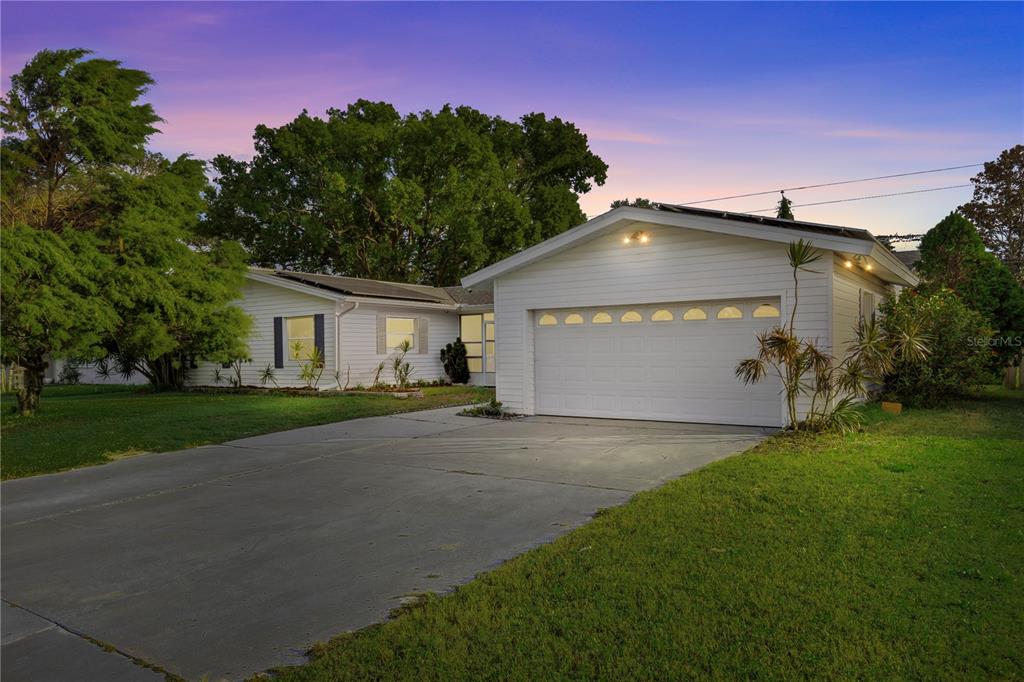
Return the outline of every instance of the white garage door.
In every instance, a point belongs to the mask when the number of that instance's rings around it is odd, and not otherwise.
[[[537,414],[775,426],[782,425],[782,405],[778,378],[769,377],[759,384],[747,386],[735,377],[735,367],[741,359],[756,355],[756,332],[779,324],[779,300],[770,299],[534,311],[536,410]]]

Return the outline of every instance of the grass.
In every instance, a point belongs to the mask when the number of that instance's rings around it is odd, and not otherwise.
[[[947,409],[906,411],[898,418],[869,407],[865,431],[843,436],[776,436],[744,454],[710,466],[598,515],[590,524],[510,562],[443,597],[432,596],[392,620],[316,647],[311,664],[279,671],[281,681],[317,680],[734,679],[1024,679],[1024,394],[994,391]]]
[[[485,401],[494,396],[491,389],[462,386],[424,388],[424,398],[403,400],[384,395],[344,395],[327,397],[189,392],[152,393],[143,388],[117,385],[87,385],[79,386],[49,386],[44,389],[39,415],[27,418],[11,414],[16,396],[4,394],[0,400],[3,409],[0,471],[4,480],[98,464],[147,451],[168,451],[305,426],[358,418]]]

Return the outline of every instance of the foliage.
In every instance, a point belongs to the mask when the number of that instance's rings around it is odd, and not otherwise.
[[[466,384],[470,379],[466,348],[460,337],[457,337],[455,341],[446,345],[440,352],[440,358],[445,372],[453,384]]]
[[[910,324],[918,325],[922,333],[930,338],[930,356],[921,361],[897,359],[885,379],[886,394],[910,405],[934,406],[944,404],[956,397],[964,395],[989,380],[988,367],[992,352],[989,346],[992,331],[981,314],[965,305],[953,292],[943,289],[928,295],[922,295],[910,290],[904,291],[899,297],[883,303],[881,326],[890,334],[899,333],[900,329]]]
[[[792,211],[792,202],[787,198],[783,192],[777,206],[777,213],[776,217],[780,219],[794,220],[794,215]]]
[[[211,381],[214,386],[217,386],[225,382],[225,376],[222,368],[218,366],[213,368],[213,371],[211,377]]]
[[[219,177],[204,227],[206,233],[243,242],[254,264],[389,280],[447,285],[457,282],[460,276],[563,231],[585,220],[577,196],[606,181],[607,165],[589,150],[586,137],[572,124],[534,112],[513,123],[467,107],[450,107],[401,116],[391,104],[360,100],[343,109],[330,109],[324,119],[304,113],[282,127],[257,126],[255,133],[255,155],[250,162],[219,155],[212,163]]]
[[[237,245],[197,244],[190,233],[203,209],[202,192],[206,185],[203,163],[183,157],[173,162],[146,153],[145,144],[159,120],[149,104],[139,103],[152,81],[145,72],[123,68],[117,60],[87,59],[87,50],[43,50],[11,79],[11,87],[3,101],[0,200],[4,247],[2,253],[3,355],[27,369],[19,409],[25,415],[36,411],[48,356],[100,359],[110,352],[122,373],[143,372],[156,386],[180,386],[187,368],[196,356],[215,358],[239,350],[247,319],[229,302],[236,297],[244,272],[244,258]]]
[[[411,349],[411,343],[407,338],[396,348],[394,353],[390,359],[391,367],[394,380],[396,386],[402,389],[407,388],[414,370],[411,365],[406,359],[406,355]]]
[[[2,359],[4,363],[14,363],[24,368],[24,379],[19,392],[19,413],[27,415],[37,411],[48,356],[71,356],[90,359],[102,356],[103,335],[114,328],[117,317],[98,295],[100,274],[107,268],[107,257],[99,251],[95,235],[72,230],[64,233],[35,229],[21,223],[10,224],[5,221],[3,227],[3,247],[0,251],[0,305],[3,311],[2,340]]]
[[[317,387],[324,371],[325,365],[323,354],[319,348],[313,345],[306,358],[300,360],[298,378],[305,383],[307,388],[313,389]],[[302,350],[302,344],[297,341],[293,346],[296,356]]]
[[[265,386],[269,383],[272,383],[276,387],[280,387],[276,379],[276,371],[271,363],[267,363],[261,372],[260,377],[260,383]]]
[[[505,412],[502,403],[495,398],[497,397],[492,397],[487,403],[467,408],[459,414],[467,416],[477,416],[495,418],[502,418],[508,416],[510,417],[515,416]]]
[[[771,371],[779,378],[785,396],[789,428],[797,432],[803,428],[817,431],[830,430],[848,431],[859,424],[859,414],[855,408],[857,400],[868,395],[868,384],[880,382],[893,368],[897,360],[910,364],[923,361],[929,352],[927,337],[916,320],[908,319],[884,329],[873,317],[859,320],[856,339],[841,360],[821,349],[814,340],[799,338],[794,327],[799,285],[798,274],[820,258],[821,254],[804,241],[800,240],[787,245],[787,254],[794,278],[794,305],[788,325],[778,326],[761,332],[757,337],[758,356],[740,361],[735,370],[735,375],[746,384],[761,382]],[[803,420],[799,418],[798,402],[801,396],[809,396],[809,408]]]
[[[969,307],[981,313],[997,336],[1010,339],[1024,337],[1024,289],[1000,260],[986,249],[981,237],[971,222],[957,213],[951,213],[927,233],[921,240],[921,257],[916,267],[925,280],[918,290],[926,294],[947,289],[952,290]],[[997,362],[1004,364],[1021,351],[1017,345],[1003,344],[995,346]]]
[[[374,369],[374,374],[373,379],[371,383],[371,387],[374,388],[378,387],[382,385],[381,376],[385,368],[385,361],[381,361]]]
[[[655,209],[656,207],[654,202],[646,198],[638,197],[632,200],[628,198],[613,200],[610,205],[611,209],[622,207],[635,207],[649,209]]]
[[[985,163],[982,171],[972,179],[974,190],[972,200],[960,207],[959,212],[973,222],[986,246],[1007,266],[1018,282],[1024,285],[1024,198],[1024,143],[1003,151],[995,161]]]
[[[62,367],[57,378],[57,383],[68,385],[76,385],[80,383],[82,374],[79,366],[77,362],[71,359],[66,359]]]
[[[421,400],[412,401],[320,391],[316,398],[258,389],[250,393],[219,390],[213,391],[154,392],[148,387],[116,385],[47,386],[47,408],[32,418],[5,415],[2,421],[2,476],[6,479],[99,464],[130,454],[176,450],[282,430],[357,418],[479,402],[487,399],[494,391],[478,387],[427,387]],[[13,396],[4,395],[2,405],[6,411],[14,401]]]

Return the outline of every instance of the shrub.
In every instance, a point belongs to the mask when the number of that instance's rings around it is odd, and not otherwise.
[[[967,306],[949,289],[941,289],[929,295],[922,295],[909,290],[883,304],[881,325],[889,333],[898,335],[900,329],[912,323],[919,325],[922,332],[930,338],[930,354],[922,361],[911,362],[898,359],[885,377],[885,395],[911,405],[930,406],[942,404],[985,383],[989,379],[988,368],[992,355],[989,345],[992,333],[983,315]]]
[[[81,380],[81,372],[77,362],[71,360],[67,360],[61,369],[57,380],[59,384],[75,385],[79,384]]]
[[[456,338],[455,342],[447,344],[440,352],[440,355],[444,370],[450,379],[454,384],[467,384],[470,378],[467,357],[466,348],[460,338]]]

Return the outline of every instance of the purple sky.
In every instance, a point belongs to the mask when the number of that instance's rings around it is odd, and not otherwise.
[[[533,110],[575,121],[610,167],[609,181],[581,199],[587,214],[600,214],[614,198],[640,195],[663,201],[685,202],[731,194],[986,161],[1024,138],[1024,4],[869,4],[590,4],[58,3],[1,3],[3,85],[40,48],[83,47],[152,73],[157,82],[149,97],[166,122],[152,146],[167,154],[250,156],[253,126],[283,124],[305,108],[316,114],[361,97],[388,101],[404,112],[462,103],[511,119]],[[879,234],[924,231],[971,195],[969,188],[913,196],[795,209],[797,218],[865,227]],[[966,183],[976,168],[952,172],[791,193],[795,204]],[[774,205],[776,196],[707,204],[741,212]]]

